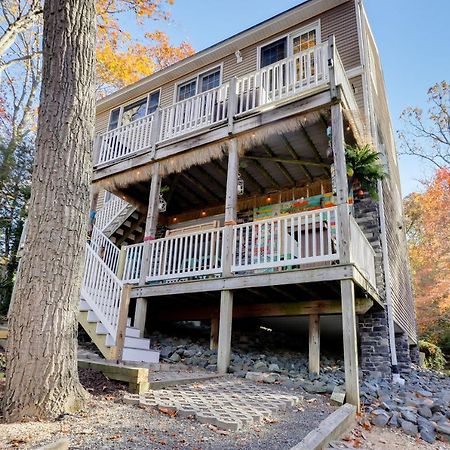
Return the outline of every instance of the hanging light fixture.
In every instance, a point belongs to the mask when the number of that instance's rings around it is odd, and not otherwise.
[[[238,196],[240,196],[244,195],[244,181],[240,173],[238,173],[237,178],[237,192]]]
[[[159,195],[159,203],[158,208],[159,212],[166,212],[167,207],[167,203],[162,194],[161,192]]]

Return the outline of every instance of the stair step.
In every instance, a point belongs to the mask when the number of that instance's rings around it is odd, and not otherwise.
[[[140,336],[140,330],[137,328],[132,327],[128,326],[127,326],[125,335],[131,337],[139,338]]]
[[[85,300],[81,299],[80,302],[80,311],[84,312],[92,310],[91,309],[91,308],[87,302]]]
[[[127,321],[126,326],[129,327],[131,326],[131,317],[127,317]]]
[[[135,211],[135,212],[132,213],[130,217],[137,220],[139,219],[139,213]]]
[[[124,347],[122,357],[123,361],[147,362],[148,363],[159,363],[159,352],[157,351],[132,348],[128,347]]]
[[[111,334],[107,334],[106,337],[105,342],[105,346],[108,347],[113,347],[115,344],[115,340]]]
[[[124,347],[128,347],[132,348],[148,350],[150,349],[150,339],[135,337],[126,336],[125,339]]]
[[[96,334],[102,335],[107,335],[109,333],[105,326],[100,322],[98,322],[97,325],[96,330]]]
[[[123,226],[129,228],[131,228],[132,224],[133,223],[129,220],[125,220],[127,221],[123,222]]]
[[[87,322],[92,323],[98,322],[100,321],[98,317],[95,313],[94,311],[90,310],[88,312],[87,318]]]

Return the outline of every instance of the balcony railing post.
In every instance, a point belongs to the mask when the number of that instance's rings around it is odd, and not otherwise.
[[[162,112],[161,108],[158,108],[154,113],[154,115],[152,119],[151,134],[150,140],[151,150],[151,158],[153,159],[155,158],[156,148],[156,144],[158,143],[160,135],[161,123]]]
[[[338,93],[336,77],[336,69],[335,71],[336,63],[336,49],[335,36],[331,35],[328,39],[328,65],[329,77],[331,96],[332,99],[336,99],[338,97]]]
[[[228,101],[228,133],[231,134],[233,133],[234,123],[234,117],[237,111],[238,98],[237,89],[237,76],[233,76],[229,82]]]

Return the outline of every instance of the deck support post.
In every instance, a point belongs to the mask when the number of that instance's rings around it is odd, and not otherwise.
[[[319,314],[310,314],[309,317],[309,372],[312,374],[318,375],[320,371],[320,318]]]
[[[144,237],[144,243],[155,239],[156,232],[158,221],[159,209],[158,211],[161,180],[161,177],[159,171],[159,162],[155,162],[152,166],[150,190]],[[139,284],[144,285],[149,272],[150,258],[150,247],[144,244],[141,266]]]
[[[236,139],[231,139],[228,143],[228,163],[225,207],[225,212],[223,238],[223,242],[222,268],[224,276],[230,276],[234,250],[233,249],[233,226],[236,225],[237,213],[237,188],[239,165],[239,158],[238,143]]]
[[[139,329],[141,338],[144,337],[145,326],[146,322],[147,310],[147,299],[140,297],[136,299],[136,304],[134,318],[133,326]]]
[[[354,285],[353,280],[341,280],[342,317],[343,331],[344,362],[345,374],[346,401],[356,406],[359,413],[360,407],[359,384],[358,355],[356,325],[355,298]]]
[[[219,319],[215,318],[211,318],[210,329],[210,350],[216,350],[218,347],[218,343],[219,323]]]
[[[334,161],[337,203],[337,214],[339,262],[343,264],[351,263],[350,246],[350,222],[348,200],[348,187],[345,152],[343,112],[341,103],[336,103],[331,106],[332,144]],[[341,280],[342,321],[343,325],[344,363],[347,401],[355,405],[359,411],[360,405],[358,372],[359,374],[357,347],[356,318],[354,284],[352,280]]]
[[[221,290],[220,312],[219,333],[218,344],[217,367],[218,373],[223,374],[227,372],[230,363],[231,353],[231,344],[232,324],[233,302],[233,292],[229,290]]]

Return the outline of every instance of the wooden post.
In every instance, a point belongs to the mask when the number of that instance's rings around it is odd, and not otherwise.
[[[350,222],[348,202],[348,186],[345,153],[344,133],[342,107],[340,103],[331,105],[332,135],[332,143],[336,176],[337,206],[337,225],[339,260],[341,264],[350,264]],[[352,280],[341,280],[341,291],[344,356],[346,391],[347,401],[360,409],[359,389],[356,320],[354,284]]]
[[[118,279],[122,280],[124,275],[125,266],[126,260],[126,251],[127,245],[122,245],[124,246],[121,246],[118,258],[117,271],[116,275]]]
[[[160,135],[161,123],[162,112],[161,108],[157,108],[157,109],[154,113],[154,115],[152,121],[151,135],[150,140],[150,144],[151,158],[154,159],[155,157],[156,149],[156,145],[158,141]]]
[[[352,280],[341,280],[342,317],[343,325],[343,336],[344,358],[345,375],[346,397],[346,401],[356,406],[359,413],[360,408],[358,358],[356,325],[355,298],[354,289],[354,284]]]
[[[310,314],[309,317],[309,372],[312,374],[319,374],[320,370],[320,316],[317,314]]]
[[[150,189],[148,207],[145,230],[144,237],[144,243],[155,239],[158,220],[159,210],[158,211],[161,179],[159,171],[159,162],[155,162],[152,167],[152,171]],[[140,278],[140,284],[143,285],[148,274],[150,261],[150,248],[148,245],[144,245],[141,265]]]
[[[335,70],[336,50],[335,37],[336,36],[332,35],[328,37],[328,67],[329,73],[330,89],[331,97],[334,101],[334,99],[338,98],[338,91],[337,87]]]
[[[125,284],[122,289],[122,295],[120,304],[119,309],[119,313],[117,326],[116,343],[116,359],[121,360],[122,358],[125,339],[127,322],[131,290],[131,285]]]
[[[233,292],[229,290],[223,290],[221,293],[220,312],[219,333],[218,344],[217,367],[218,373],[223,374],[227,372],[230,363],[231,351],[232,316],[233,306]]]
[[[223,253],[222,257],[223,261],[222,268],[224,276],[231,276],[231,267],[234,253],[233,242],[233,226],[236,225],[237,211],[237,186],[239,166],[238,144],[236,139],[231,139],[229,143],[227,179],[225,207],[225,226],[223,234]]]
[[[234,125],[234,117],[236,113],[237,109],[237,77],[235,76],[230,79],[229,83],[228,102],[228,133],[231,134],[233,133]]]
[[[93,145],[92,162],[93,166],[96,166],[98,163],[100,158],[101,142],[101,137],[100,135],[96,135],[94,138]]]
[[[145,328],[147,312],[147,299],[140,297],[136,299],[136,303],[133,326],[139,329],[140,333],[140,337],[144,337]]]
[[[210,350],[216,350],[218,347],[218,343],[219,323],[219,319],[215,318],[213,318],[212,320],[211,318],[210,331]]]

